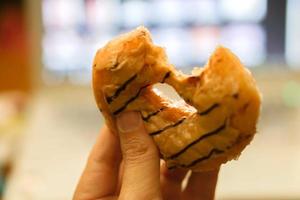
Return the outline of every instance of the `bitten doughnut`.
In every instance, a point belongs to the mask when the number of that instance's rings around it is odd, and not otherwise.
[[[168,168],[174,168],[178,167],[191,169],[195,171],[203,171],[218,168],[221,164],[238,157],[243,149],[250,143],[256,131],[256,125],[259,114],[261,101],[259,92],[254,80],[250,73],[230,50],[221,46],[217,47],[204,68],[194,69],[191,75],[187,75],[175,69],[168,61],[164,49],[153,44],[148,30],[142,26],[131,32],[122,35],[111,41],[97,52],[93,64],[93,83],[94,93],[98,107],[103,114],[109,128],[116,132],[115,116],[124,111],[140,111],[146,130],[154,140],[160,152],[162,158],[166,161]],[[178,103],[164,97],[152,86],[157,83],[164,83],[173,87],[185,102]]]

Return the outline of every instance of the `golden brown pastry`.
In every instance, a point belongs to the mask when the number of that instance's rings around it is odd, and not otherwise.
[[[244,67],[236,56],[227,49],[220,46],[215,51],[204,68],[193,70],[192,75],[186,75],[176,70],[168,61],[164,49],[153,44],[148,30],[142,26],[133,31],[122,35],[111,41],[96,53],[93,65],[93,84],[94,92],[99,109],[103,114],[108,125],[112,130],[116,132],[115,116],[124,111],[132,110],[141,112],[146,129],[153,138],[162,156],[169,168],[181,167],[191,169],[195,171],[211,170],[230,160],[239,156],[241,152],[251,141],[256,131],[256,125],[260,109],[260,96],[254,80],[248,70]],[[157,83],[166,83],[173,87],[186,103],[178,103],[161,96],[152,86]]]

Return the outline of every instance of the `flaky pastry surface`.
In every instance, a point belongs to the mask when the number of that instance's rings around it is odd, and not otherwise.
[[[95,97],[99,108],[103,114],[110,129],[116,132],[115,116],[122,112],[132,110],[141,112],[145,127],[154,140],[162,156],[169,168],[181,167],[198,171],[211,170],[217,168],[222,164],[240,155],[241,151],[250,143],[256,131],[256,125],[260,109],[260,96],[254,80],[250,73],[230,50],[221,46],[217,48],[210,58],[205,67],[193,71],[192,75],[186,75],[176,70],[168,61],[164,49],[153,44],[149,31],[145,28],[140,27],[133,31],[122,35],[111,41],[96,53],[93,65],[93,85]],[[181,104],[175,103],[171,100],[161,96],[152,86],[157,83],[166,83],[173,87],[186,103]]]

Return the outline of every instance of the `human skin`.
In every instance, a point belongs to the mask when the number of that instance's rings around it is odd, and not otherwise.
[[[87,163],[74,193],[73,200],[113,200],[117,199],[124,200],[138,200],[142,199],[147,200],[161,199],[168,200],[212,200],[214,197],[218,174],[218,170],[206,172],[192,172],[189,178],[185,188],[182,188],[182,182],[188,171],[182,169],[168,170],[163,162],[161,165],[158,151],[152,139],[146,132],[142,122],[139,112],[126,112],[119,115],[116,120],[118,129],[118,134],[111,132],[105,125],[102,129],[93,148],[90,153]]]

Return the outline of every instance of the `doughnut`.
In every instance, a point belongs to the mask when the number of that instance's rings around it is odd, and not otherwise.
[[[239,59],[227,48],[219,46],[215,50],[204,67],[194,69],[189,76],[177,70],[168,60],[164,49],[153,44],[150,33],[145,27],[138,27],[137,29],[119,36],[109,42],[102,48],[97,51],[93,63],[93,89],[97,105],[104,117],[107,125],[113,132],[117,131],[114,117],[125,111],[136,111],[140,112],[146,130],[153,139],[159,150],[161,158],[164,159],[168,168],[185,168],[194,171],[206,171],[215,169],[230,160],[238,158],[242,151],[251,141],[256,131],[256,124],[259,116],[261,100],[259,91],[251,74],[241,63]],[[175,101],[163,95],[159,90],[153,86],[158,83],[167,84],[174,88],[182,99],[181,101]]]

